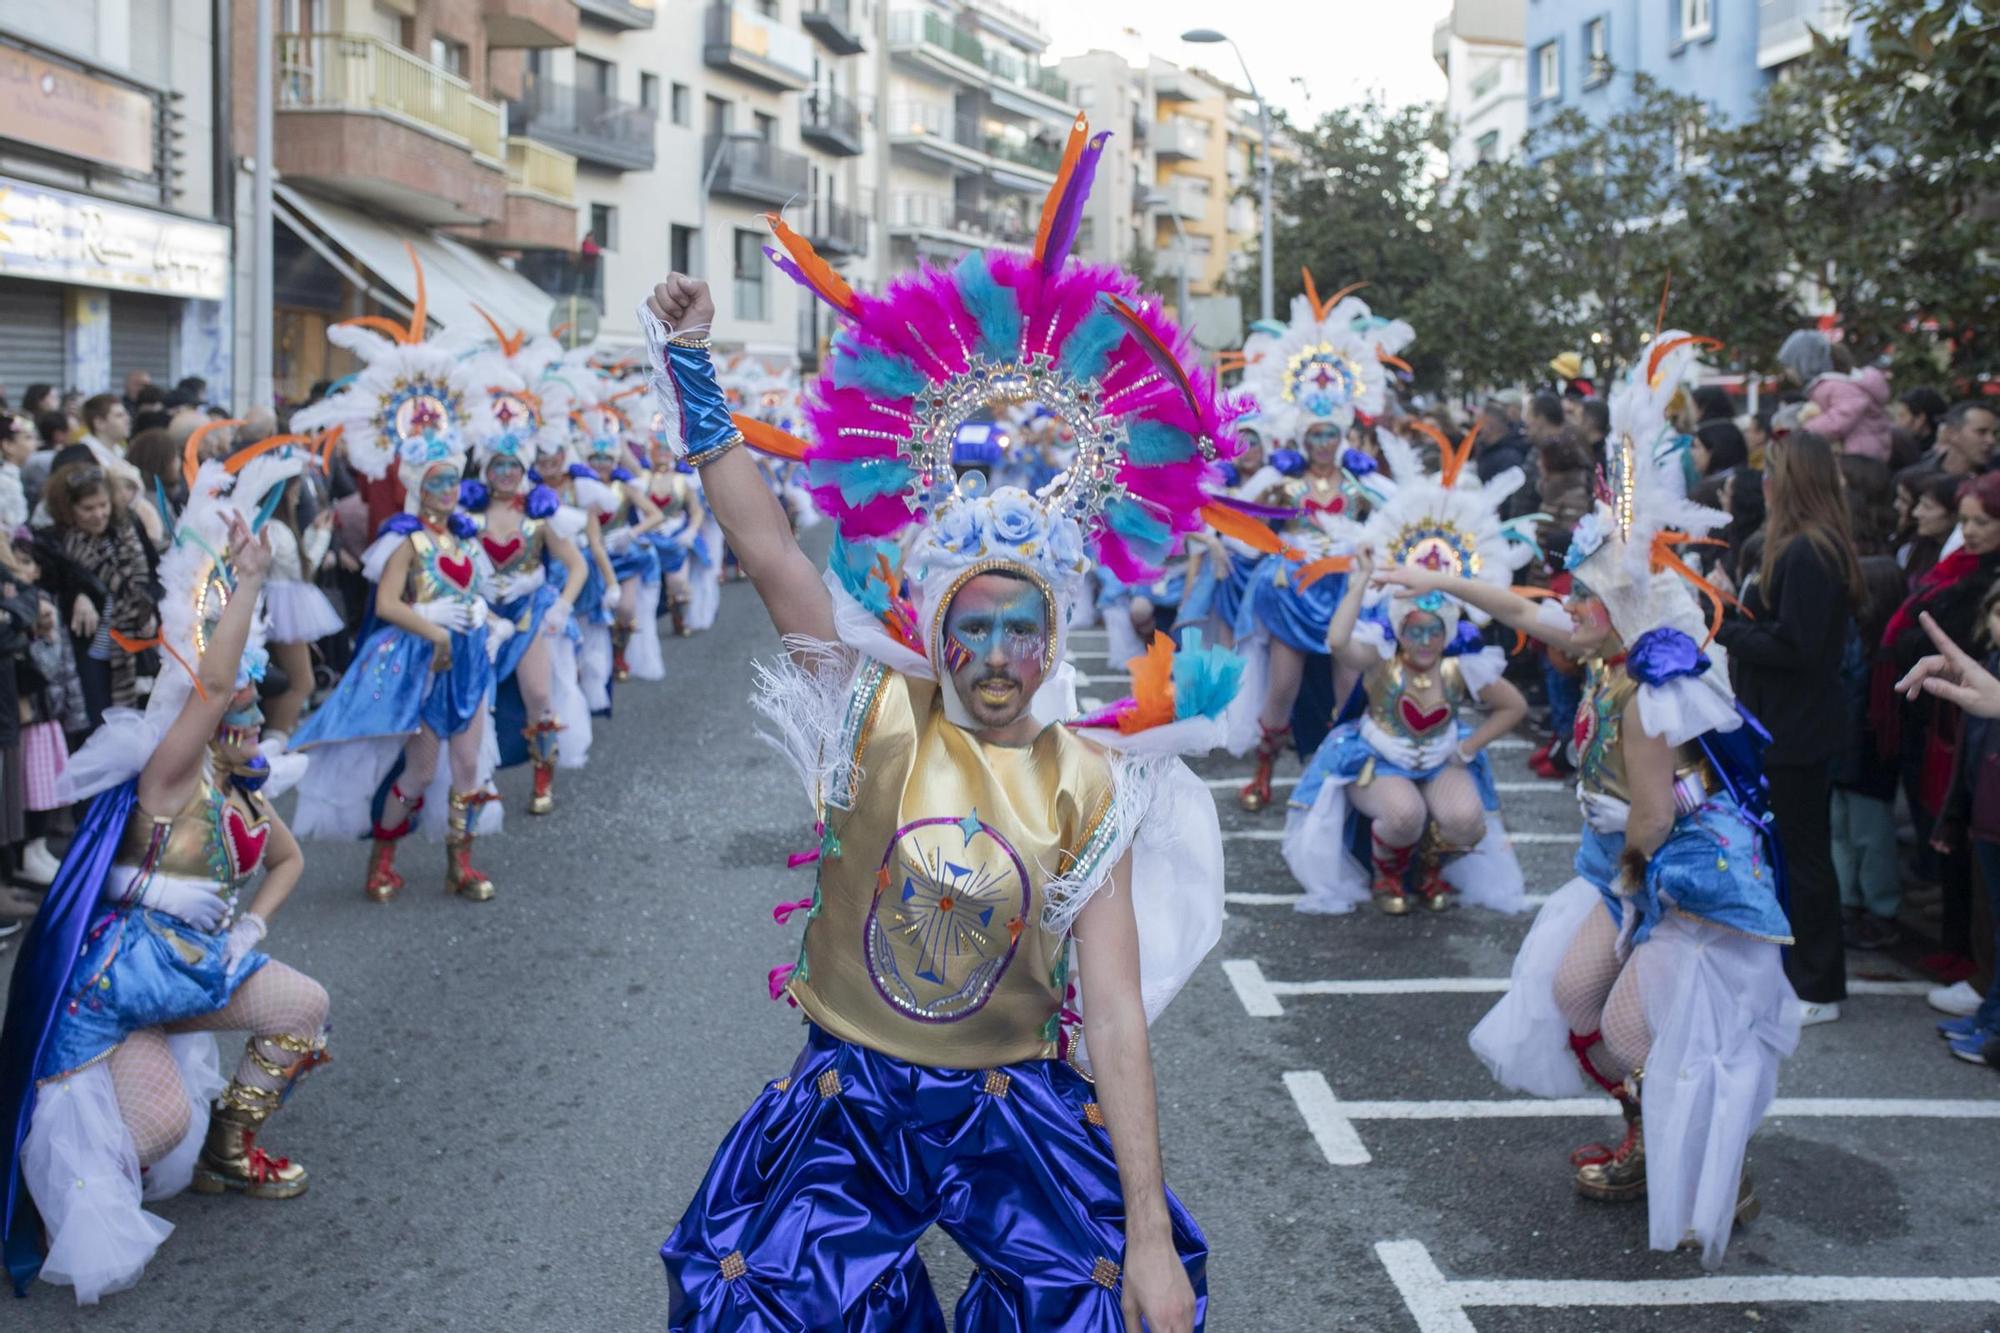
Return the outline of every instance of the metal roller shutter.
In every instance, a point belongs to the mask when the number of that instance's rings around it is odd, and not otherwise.
[[[134,370],[146,370],[155,384],[170,385],[176,381],[174,353],[180,319],[180,304],[175,299],[113,292],[110,301],[111,384],[114,390],[122,389],[127,374]]]
[[[0,385],[4,385],[9,403],[17,405],[28,386],[36,382],[62,386],[65,370],[62,288],[51,284],[0,281]]]

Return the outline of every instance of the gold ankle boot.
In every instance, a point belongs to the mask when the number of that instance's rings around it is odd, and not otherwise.
[[[216,1195],[236,1191],[253,1198],[290,1199],[306,1192],[307,1169],[285,1157],[272,1157],[256,1144],[256,1137],[297,1079],[326,1059],[323,1044],[288,1035],[252,1037],[247,1049],[249,1057],[281,1086],[277,1090],[254,1087],[233,1079],[213,1105],[206,1136],[189,1188],[198,1193]],[[281,1065],[265,1056],[257,1045],[263,1040],[296,1057],[290,1065]]]
[[[447,839],[447,890],[473,901],[488,901],[496,894],[493,883],[473,866],[469,855],[475,838],[471,828],[473,812],[492,797],[484,793],[463,793],[452,791],[449,797],[449,819]]]
[[[1646,1172],[1644,1130],[1640,1095],[1641,1073],[1636,1071],[1628,1080],[1621,1104],[1627,1127],[1626,1137],[1606,1162],[1585,1164],[1576,1171],[1576,1189],[1583,1197],[1609,1202],[1626,1202],[1644,1198],[1646,1191]]]

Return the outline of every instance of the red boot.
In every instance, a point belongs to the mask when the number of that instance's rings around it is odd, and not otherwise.
[[[1246,811],[1257,812],[1267,808],[1273,802],[1272,777],[1274,762],[1290,733],[1289,724],[1274,729],[1260,725],[1261,737],[1256,753],[1256,766],[1252,779],[1239,790],[1239,803]]]
[[[1372,897],[1379,910],[1388,915],[1403,915],[1408,913],[1410,905],[1405,883],[1415,850],[1415,846],[1391,847],[1375,837],[1372,842],[1373,877],[1371,887]]]

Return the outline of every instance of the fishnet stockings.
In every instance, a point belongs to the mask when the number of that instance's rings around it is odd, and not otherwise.
[[[162,1029],[147,1029],[131,1033],[112,1053],[107,1062],[121,1114],[133,1136],[142,1168],[160,1160],[187,1135],[190,1118],[188,1094]],[[240,986],[229,1004],[220,1010],[170,1026],[167,1032],[247,1030],[267,1060],[284,1067],[296,1058],[264,1037],[283,1035],[312,1040],[324,1030],[329,1010],[328,994],[320,984],[285,964],[269,961]],[[247,1085],[275,1091],[279,1085],[246,1052],[234,1076]]]
[[[1354,807],[1373,821],[1373,836],[1386,846],[1399,849],[1412,846],[1422,838],[1427,824],[1435,819],[1441,840],[1449,847],[1462,850],[1477,845],[1484,833],[1484,807],[1469,769],[1453,764],[1420,786],[1407,778],[1379,776],[1365,786],[1357,784],[1349,789],[1349,798]]]
[[[1590,1052],[1593,1063],[1610,1080],[1621,1080],[1645,1064],[1652,1038],[1640,990],[1641,973],[1650,957],[1641,945],[1621,966],[1614,950],[1619,929],[1607,912],[1593,911],[1579,930],[1559,966],[1554,983],[1555,1000],[1571,1030],[1578,1035],[1601,1033],[1604,1041]]]

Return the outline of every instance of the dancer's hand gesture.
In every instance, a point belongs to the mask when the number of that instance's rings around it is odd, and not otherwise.
[[[1121,1286],[1121,1301],[1127,1333],[1192,1333],[1195,1303],[1192,1286],[1169,1238],[1164,1237],[1148,1242],[1135,1242],[1128,1236],[1125,1269]]]
[[[647,303],[652,312],[677,336],[694,336],[707,332],[714,322],[716,309],[708,284],[704,281],[679,273],[671,273],[665,281],[656,285]]]

